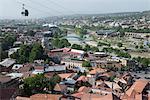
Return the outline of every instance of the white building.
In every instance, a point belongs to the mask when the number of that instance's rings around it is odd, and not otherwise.
[[[0,63],[1,66],[8,67],[12,66],[16,61],[15,60],[10,58],[7,58],[1,62]]]
[[[17,48],[13,48],[9,49],[8,54],[8,56],[12,55],[13,53],[17,52],[17,50],[21,48],[18,47]]]
[[[22,67],[24,66],[21,64],[14,64],[12,68],[12,70],[17,70],[21,68]]]
[[[66,69],[66,65],[52,65],[54,66],[49,66],[45,68],[45,72],[54,71],[65,71]]]

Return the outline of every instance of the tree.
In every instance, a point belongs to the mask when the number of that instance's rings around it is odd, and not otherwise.
[[[142,64],[143,65],[142,69],[145,70],[145,68],[149,67],[150,62],[150,58],[143,58],[139,57],[134,59],[136,60]]]
[[[129,69],[129,66],[123,66],[122,68],[121,66],[121,71],[129,71],[130,67]]]
[[[91,47],[91,50],[95,52],[99,52],[99,49],[96,47]]]
[[[49,86],[49,90],[53,91],[54,88],[56,84],[60,82],[61,80],[61,79],[57,74],[53,74],[55,75],[50,79]]]
[[[134,47],[137,49],[140,47],[137,45]]]
[[[59,46],[57,47],[62,48],[67,47],[71,46],[71,45],[67,39],[61,39],[59,43]]]
[[[80,34],[80,39],[83,39],[84,37],[84,35],[82,34]]]
[[[110,46],[110,44],[109,43],[99,42],[98,41],[98,46]]]
[[[29,96],[35,93],[40,93],[44,92],[44,88],[49,86],[48,85],[49,82],[43,74],[38,74],[33,77],[29,77],[25,79],[24,80],[24,84],[23,85],[24,89],[22,90],[24,90],[24,94],[28,96]]]
[[[8,52],[4,51],[0,51],[1,55],[0,53],[0,61],[3,59],[8,58]]]
[[[58,48],[62,48],[71,46],[71,45],[67,39],[62,39],[56,38],[52,40],[52,43],[54,47]]]
[[[37,33],[32,30],[31,29],[28,33],[27,31],[27,35],[32,36],[33,36]]]
[[[83,35],[87,34],[87,30],[83,28],[75,28],[75,32],[78,34],[85,34]]]
[[[38,74],[33,77],[29,77],[25,79],[24,79],[23,83],[24,93],[26,96],[29,96],[36,93],[44,93],[47,92],[43,89],[46,88],[47,88],[52,91],[54,88],[56,84],[60,82],[61,78],[56,74],[53,75],[51,79],[50,77],[50,79],[45,77],[44,74]]]
[[[130,58],[131,58],[131,55],[130,54],[126,52],[123,52],[119,51],[121,52],[116,52],[117,56],[121,57]]]
[[[17,62],[22,64],[26,62],[28,62],[28,57],[22,55],[18,57],[20,58],[17,60]]]
[[[140,49],[143,49],[144,48],[141,44],[140,47]]]
[[[111,76],[110,78],[109,76],[109,81],[112,82],[113,82],[116,77],[117,76]]]
[[[122,47],[123,45],[123,44],[119,42],[117,45],[118,47]]]
[[[3,40],[0,42],[2,43],[1,46],[2,50],[8,50],[12,45],[13,47],[13,44],[16,40],[16,36],[12,34],[8,33],[5,33],[7,34],[5,35]]]
[[[146,58],[144,58],[142,59],[142,63],[145,67],[149,67],[148,66],[150,63],[150,59]]]
[[[109,48],[103,48],[103,50],[102,51],[111,53],[115,51],[114,50],[112,47],[107,47]]]
[[[150,48],[150,44],[148,44],[149,49]]]
[[[20,57],[21,56],[29,57],[29,53],[30,53],[32,47],[27,45],[21,45],[21,46],[18,52]]]
[[[121,30],[120,31],[120,37],[124,37],[125,36],[125,32]]]
[[[82,46],[77,44],[74,44],[70,47],[73,49],[75,49],[82,50]]]
[[[44,59],[48,57],[45,55],[44,56],[44,51],[42,46],[40,44],[36,43],[32,45],[21,45],[19,50],[13,54],[9,56],[12,57],[10,58],[16,59],[17,63],[25,63],[31,61],[29,62],[33,62],[33,61],[38,59],[42,59],[46,60]]]
[[[26,45],[21,45],[19,50],[16,50],[18,51],[9,56],[12,57],[10,58],[16,59],[17,63],[25,63],[29,61],[29,55],[31,51],[31,48],[33,47]]]
[[[83,61],[82,63],[82,67],[92,67],[90,61]]]
[[[55,38],[52,40],[52,44],[54,47],[58,47],[58,46],[60,39],[59,38]]]
[[[67,35],[68,31],[67,29],[64,29],[62,30],[63,34]]]
[[[91,49],[89,45],[87,43],[84,48],[84,51],[90,51]]]
[[[88,74],[84,71],[85,72],[80,72],[80,71],[76,74],[79,76],[86,76]]]
[[[29,57],[29,61],[32,62],[35,60],[40,59],[44,58],[43,57],[44,50],[43,49],[43,48],[40,44],[36,43],[35,44],[34,43]]]

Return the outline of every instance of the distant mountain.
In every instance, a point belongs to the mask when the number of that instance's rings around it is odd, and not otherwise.
[[[141,12],[141,14],[145,14],[150,16],[150,10],[146,11]]]
[[[139,16],[144,15],[150,15],[150,10],[146,11],[138,12],[122,12],[114,13],[110,13],[96,14],[79,14],[69,15],[59,16],[59,18],[62,17],[68,18],[72,18],[77,17],[75,18],[82,17],[89,17],[96,16],[103,17],[107,16],[111,17],[120,16],[128,16],[141,15]],[[52,17],[51,16],[51,18],[52,18]]]

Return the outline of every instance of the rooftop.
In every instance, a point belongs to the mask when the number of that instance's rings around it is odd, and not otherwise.
[[[36,94],[31,96],[30,95],[30,100],[59,100],[59,98],[63,95],[53,94]]]
[[[22,77],[24,75],[21,73],[10,73],[5,75],[11,77],[11,79],[18,78],[18,77]]]
[[[62,74],[58,74],[62,79],[71,77],[74,73],[64,73]]]
[[[2,75],[0,75],[0,81],[1,83],[5,83],[11,81],[11,77]]]
[[[15,63],[16,61],[15,60],[10,58],[7,58],[1,62],[0,61],[0,65],[4,66],[5,67],[9,67]]]
[[[149,82],[148,80],[140,79],[138,81],[137,79],[135,83],[134,81],[134,83],[126,92],[126,93],[129,97],[131,95],[133,91],[137,93],[142,93],[143,91],[143,90]]]

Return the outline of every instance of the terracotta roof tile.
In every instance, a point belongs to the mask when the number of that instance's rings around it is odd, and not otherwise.
[[[81,92],[78,93],[72,94],[72,96],[77,97],[82,99],[80,100],[90,100],[88,99],[93,100],[97,100],[95,99],[100,100],[102,99],[99,99],[103,96],[99,94],[93,94]]]
[[[134,90],[139,93],[141,93],[145,87],[149,82],[148,80],[138,80],[134,83],[135,87],[134,85]]]
[[[112,93],[110,94],[109,94],[100,98],[99,99],[100,100],[120,100],[119,97],[118,97]],[[97,100],[98,100],[98,99],[97,99]]]
[[[68,88],[66,87],[68,86],[60,84],[56,84],[56,86],[54,88],[55,91],[62,91]]]
[[[62,74],[58,74],[62,79],[71,77],[74,73],[64,73]]]
[[[141,80],[137,80],[126,92],[127,95],[130,96],[133,90],[137,93],[142,93],[142,92],[145,87],[149,82],[148,80],[144,80],[140,79]]]
[[[99,73],[106,72],[107,70],[100,68],[96,68],[92,70],[88,73],[90,74],[94,74]]]
[[[83,92],[88,93],[90,89],[89,87],[83,86],[79,88],[78,91],[79,92]]]
[[[59,99],[62,95],[48,94],[36,94],[31,96],[30,95],[30,100],[59,100]]]
[[[79,81],[83,81],[84,82],[88,81],[87,77],[85,76],[81,76],[76,80]]]
[[[17,95],[16,100],[30,100],[30,98],[28,97],[24,97],[18,96]]]

